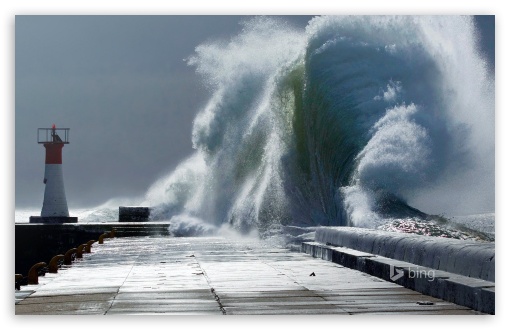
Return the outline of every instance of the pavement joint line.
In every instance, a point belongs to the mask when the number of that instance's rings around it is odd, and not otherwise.
[[[209,278],[206,271],[203,268],[200,263],[195,254],[193,252],[192,257],[194,259],[198,266],[201,270],[210,288],[210,290],[215,300],[218,304],[219,308],[223,315],[227,314],[225,309],[222,303],[220,298],[217,294],[214,287],[212,286]]]
[[[327,299],[317,291],[313,290],[313,291],[308,288],[305,283],[302,283],[298,282],[298,279],[295,279],[289,276],[286,272],[282,271],[282,269],[277,268],[266,261],[260,258],[261,257],[253,256],[262,263],[272,268],[279,273],[284,276],[288,278],[289,280],[294,282],[295,284],[299,285],[305,289],[305,291],[311,292],[317,297],[321,299],[325,302],[331,302]],[[336,306],[336,308],[341,310],[346,313],[347,313],[352,316],[352,313],[338,306]],[[245,254],[248,255],[247,251]],[[344,266],[339,266],[342,267]]]
[[[110,305],[106,310],[104,314],[105,315],[110,311],[119,293],[121,288],[125,283],[129,277],[133,270],[135,265],[136,261],[131,265],[131,269],[130,270],[124,279],[122,283],[117,289],[117,291],[114,296]]]

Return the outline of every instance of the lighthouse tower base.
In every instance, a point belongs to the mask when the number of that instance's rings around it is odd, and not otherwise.
[[[77,223],[78,221],[78,217],[53,216],[30,216],[29,222],[32,223],[54,224],[71,223]]]

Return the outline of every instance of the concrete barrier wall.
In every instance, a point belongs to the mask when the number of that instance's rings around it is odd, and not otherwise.
[[[63,254],[71,248],[75,248],[85,243],[90,240],[97,240],[101,234],[115,230],[115,237],[144,236],[155,236],[168,235],[168,223],[151,222],[137,223],[76,223],[52,224],[20,223],[15,224],[15,272],[26,275],[31,266],[38,262],[48,262],[54,256],[58,254]]]
[[[493,282],[429,268],[403,261],[385,257],[344,247],[338,247],[315,242],[302,242],[302,251],[315,257],[330,261],[348,268],[354,269],[413,290],[421,293],[460,305],[465,306],[484,313],[495,314],[495,283]]]
[[[343,247],[374,254],[426,267],[484,280],[495,282],[495,245],[492,241],[487,243],[438,237],[434,237],[403,233],[388,232],[361,228],[345,227],[324,227],[317,229],[315,238],[317,242]]]
[[[121,207],[123,206],[119,207],[119,222],[145,222],[149,221],[150,212],[150,208],[148,207]]]

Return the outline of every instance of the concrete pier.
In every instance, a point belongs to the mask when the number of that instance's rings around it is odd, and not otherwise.
[[[16,293],[15,314],[134,314],[226,315],[241,314],[481,314],[472,309],[418,293],[389,281],[299,252],[294,252],[254,240],[213,237],[207,238],[178,238],[167,236],[139,236],[107,238],[103,244],[93,243],[91,252],[55,273],[39,277],[39,284],[23,286]]]

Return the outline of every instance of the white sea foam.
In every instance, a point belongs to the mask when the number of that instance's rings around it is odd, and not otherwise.
[[[209,101],[196,117],[193,125],[192,140],[196,153],[150,187],[143,198],[130,202],[152,207],[151,220],[168,221],[173,233],[214,234],[231,229],[250,236],[256,230],[261,236],[293,226],[354,225],[375,228],[388,219],[422,216],[415,208],[430,214],[452,215],[462,213],[494,212],[494,82],[477,50],[475,25],[472,18],[465,16],[325,16],[312,19],[305,30],[296,30],[280,19],[260,17],[246,21],[242,32],[230,40],[210,41],[199,46],[188,59],[211,92]],[[123,201],[115,200],[95,209],[78,212],[81,219],[92,221],[115,218],[115,210]]]
[[[219,228],[227,224],[241,232],[270,231],[278,225],[337,225],[348,224],[375,227],[386,217],[377,211],[385,195],[400,199],[399,208],[405,203],[431,214],[453,214],[462,209],[469,213],[494,209],[494,85],[476,48],[476,33],[472,18],[461,16],[409,16],[397,17],[375,16],[327,16],[313,18],[304,32],[297,30],[274,18],[258,18],[245,22],[243,32],[228,41],[213,41],[200,45],[188,60],[211,90],[212,97],[195,119],[192,138],[196,154],[152,186],[146,195],[145,203],[155,207],[154,219],[174,219],[195,224],[197,219]]]

